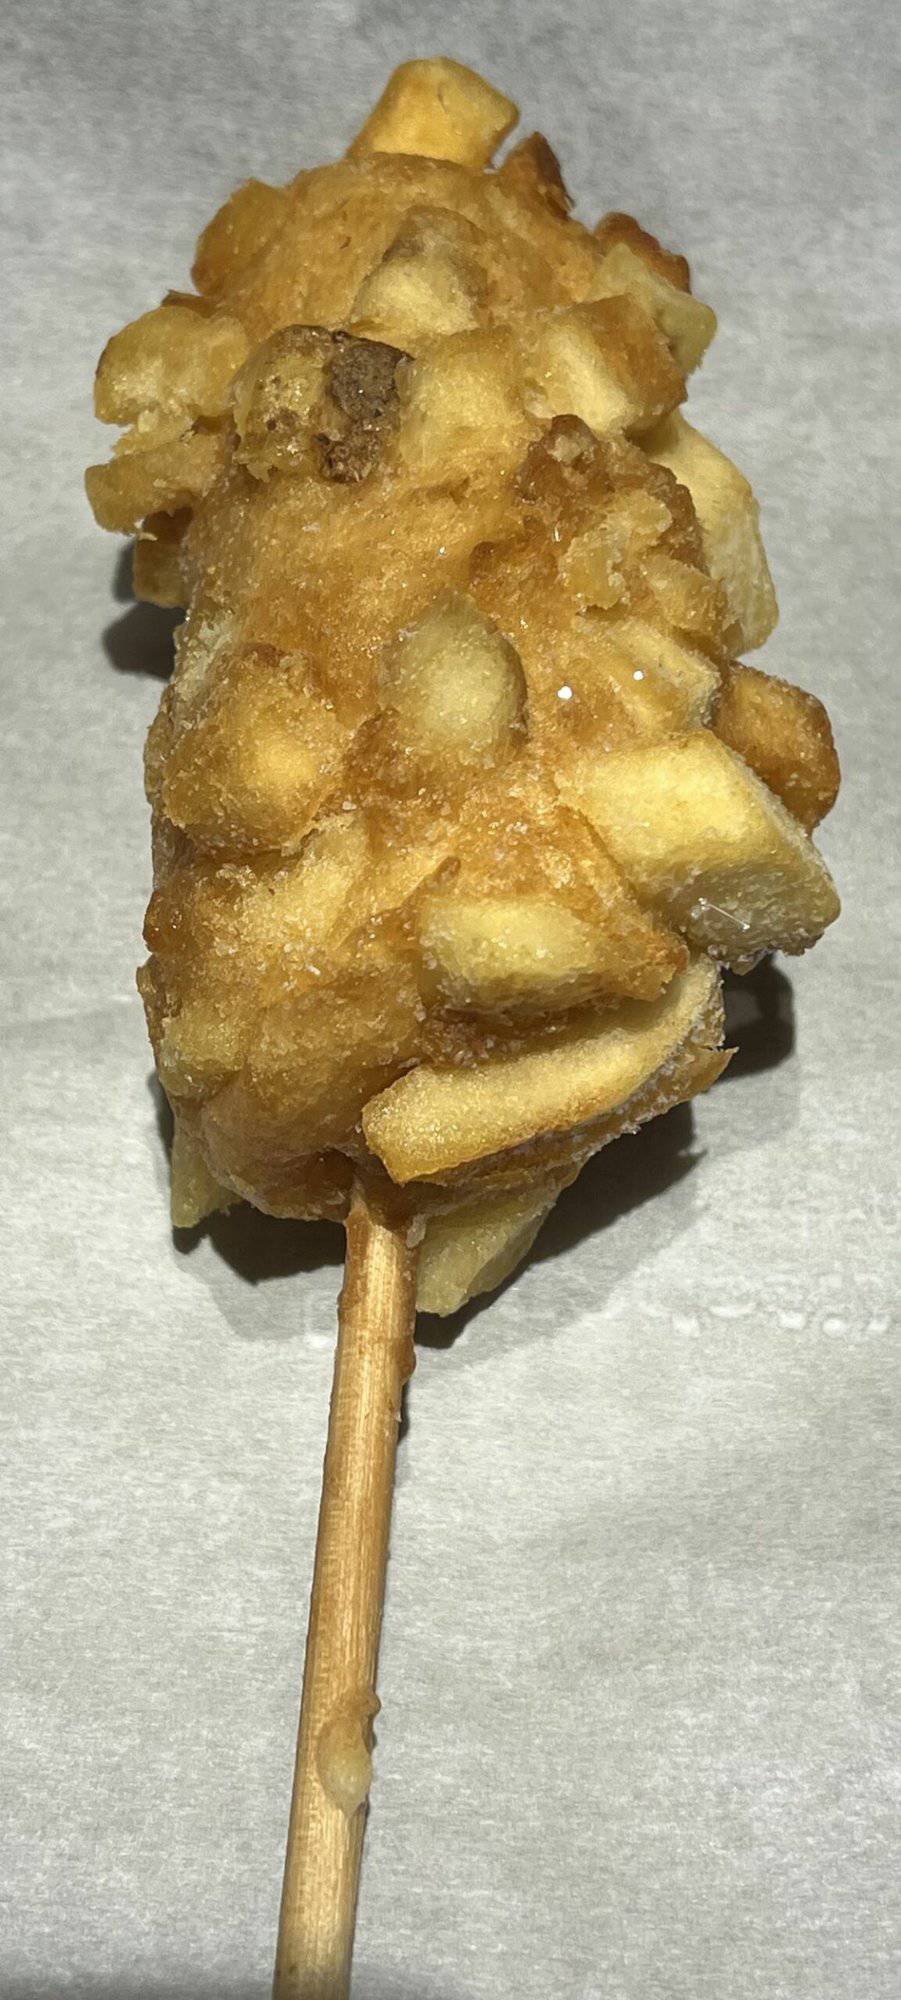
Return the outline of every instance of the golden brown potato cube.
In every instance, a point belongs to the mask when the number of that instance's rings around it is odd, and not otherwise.
[[[335,780],[347,735],[311,681],[308,662],[302,655],[282,656],[268,646],[248,646],[220,655],[210,671],[198,708],[179,732],[163,767],[159,801],[168,819],[204,844],[295,850],[308,831],[325,794]]]
[[[530,315],[516,326],[521,364],[526,374],[526,392],[532,412],[543,419],[574,414],[599,435],[620,430],[645,431],[680,402],[685,394],[684,380],[666,342],[646,312],[629,297],[615,296],[550,312]]]
[[[401,640],[387,663],[382,686],[383,700],[396,711],[402,738],[415,752],[431,760],[470,764],[492,763],[509,752],[525,729],[526,689],[522,667],[514,648],[468,599],[455,593],[443,596]]]
[[[332,951],[343,936],[359,922],[368,909],[367,893],[376,894],[376,864],[366,823],[361,814],[341,812],[322,816],[304,845],[296,866],[281,878],[270,897],[269,922],[289,942],[303,938],[310,945]]]
[[[455,1312],[471,1298],[500,1285],[530,1249],[560,1190],[555,1180],[546,1186],[489,1197],[482,1197],[430,1218],[426,1224],[417,1270],[417,1310],[444,1316]]]
[[[738,649],[758,648],[775,626],[778,617],[775,595],[759,530],[759,509],[750,484],[729,459],[678,413],[674,413],[642,440],[649,457],[668,468],[690,493],[701,525],[705,556],[711,575],[723,585],[731,614],[738,627]]]
[[[486,275],[478,259],[480,235],[471,223],[449,210],[426,206],[411,210],[383,258],[362,284],[350,313],[351,330],[391,342],[414,354],[431,339],[467,330],[476,325],[486,289]]]
[[[671,556],[664,550],[652,550],[643,563],[643,578],[654,609],[652,614],[667,626],[699,647],[721,653],[731,631],[728,608],[722,585],[694,564]]]
[[[174,514],[191,507],[209,490],[224,460],[224,441],[220,433],[191,431],[184,435],[144,449],[128,449],[105,464],[89,467],[85,475],[86,492],[96,520],[105,530],[132,533],[146,517],[158,513]]]
[[[197,417],[213,418],[226,409],[230,382],[248,355],[248,339],[239,321],[223,315],[207,316],[180,304],[165,304],[141,316],[110,339],[100,358],[95,381],[95,414],[104,422],[129,425],[146,413],[158,413],[191,420]]]
[[[154,514],[144,521],[138,532],[133,555],[133,585],[137,598],[164,608],[181,608],[187,604],[189,593],[181,566],[181,552],[185,530],[191,518],[189,510],[182,510],[174,514]]]
[[[451,161],[478,169],[487,165],[499,145],[518,120],[517,107],[475,72],[447,57],[406,62],[394,71],[382,95],[349,149],[350,158],[362,158],[374,153],[400,153]]]
[[[619,242],[608,250],[591,285],[591,298],[629,295],[649,314],[668,343],[683,375],[687,376],[699,365],[716,332],[716,317],[711,308],[656,270],[625,242]]]
[[[232,400],[238,440],[236,455],[258,480],[274,472],[312,472],[325,479],[352,484],[367,476],[379,459],[385,432],[393,427],[397,413],[396,371],[404,356],[393,347],[345,333],[298,325],[281,329],[260,346],[235,381]]]
[[[821,702],[809,692],[736,662],[726,669],[713,723],[716,734],[751,767],[809,833],[832,808],[839,788],[840,772],[829,717]]]
[[[233,385],[233,417],[238,436],[236,456],[256,478],[265,479],[271,471],[290,472],[315,467],[311,434],[313,413],[323,391],[325,373],[332,348],[330,335],[322,329],[297,326],[279,330],[255,350]]]
[[[203,231],[199,239],[191,276],[200,293],[214,294],[225,290],[255,257],[261,253],[286,218],[292,202],[289,188],[276,187],[251,179],[234,191]]]
[[[748,768],[709,731],[596,758],[585,756],[563,785],[596,828],[637,893],[669,916],[687,937],[725,963],[737,965],[766,950],[800,951],[811,945],[838,913],[838,897],[823,861],[789,813]]]
[[[672,522],[669,510],[658,497],[639,487],[616,492],[603,501],[587,527],[572,537],[560,560],[560,575],[581,608],[613,609],[629,594],[626,572],[631,564],[640,563],[647,550],[658,543]]]
[[[496,173],[497,184],[516,196],[537,198],[557,216],[566,217],[574,204],[566,187],[557,156],[544,136],[536,132],[520,142],[509,152]]]
[[[624,244],[650,268],[676,287],[685,291],[690,291],[690,272],[688,263],[684,256],[666,250],[655,237],[641,227],[635,218],[623,212],[608,212],[596,225],[593,234],[603,253]]]
[[[471,1162],[487,1159],[556,1132],[588,1125],[627,1103],[675,1057],[709,1007],[717,982],[716,968],[702,958],[675,979],[660,1000],[651,1003],[629,1002],[614,1010],[583,1009],[574,1014],[561,1033],[536,1030],[532,1045],[514,1054],[493,1057],[469,1068],[420,1064],[367,1104],[362,1119],[367,1142],[398,1183],[443,1176]]]

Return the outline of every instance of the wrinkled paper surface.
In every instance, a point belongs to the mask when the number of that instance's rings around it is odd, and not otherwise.
[[[356,2000],[887,2000],[899,1991],[897,1693],[897,797],[897,394],[899,323],[895,14],[887,3],[558,5],[248,0],[13,0],[6,17],[3,346],[4,734],[12,812],[5,845],[3,1254],[4,1402],[0,1992],[9,2000],[264,2000],[270,1981],[339,1279],[340,1236],[239,1215],[178,1248],[167,1225],[165,1159],[133,971],[150,872],[140,748],[167,666],[170,619],[128,603],[116,543],[94,528],[81,492],[82,465],[109,447],[90,415],[91,370],[108,333],[185,279],[195,233],[239,178],[281,178],[342,150],[397,59],[444,49],[486,70],[558,145],[584,217],[625,206],[688,257],[721,330],[688,407],[758,487],[783,616],[764,663],[827,697],[843,755],[846,792],[822,839],[846,897],[846,915],[811,958],[757,976],[735,1016],[741,1059],[709,1098],[603,1155],[561,1205],[517,1282],[458,1326],[424,1325],[401,1451],[380,1679],[382,1702],[356,1955]]]

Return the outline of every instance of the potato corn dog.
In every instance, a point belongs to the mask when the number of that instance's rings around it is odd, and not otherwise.
[[[182,1227],[241,1198],[279,1217],[347,1219],[361,1190],[385,1223],[419,1240],[418,1304],[444,1314],[510,1274],[561,1191],[599,1147],[710,1086],[724,1067],[721,971],[811,946],[839,911],[835,888],[810,835],[835,799],[839,774],[827,716],[815,697],[739,662],[773,630],[775,599],[748,481],[683,415],[688,381],[716,331],[715,313],[691,292],[689,266],[625,214],[579,224],[552,148],[536,133],[492,163],[518,116],[510,100],[461,65],[435,58],[398,69],[344,159],[277,187],[253,179],[236,190],[200,236],[192,281],[111,339],[97,367],[96,414],[123,431],[110,460],[87,473],[89,499],[101,526],[135,536],[134,587],[151,604],[184,607],[173,672],[147,745],[155,879],[140,983],[161,1081],[173,1109],[172,1217]],[[352,1815],[369,1786],[353,1728],[341,1783]],[[338,1994],[345,1969],[281,1991]]]

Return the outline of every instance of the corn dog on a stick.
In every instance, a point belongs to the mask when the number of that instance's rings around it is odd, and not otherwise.
[[[199,238],[192,292],[176,292],[110,341],[97,368],[96,412],[125,429],[110,461],[87,474],[97,521],[136,536],[135,588],[153,603],[185,606],[173,674],[147,745],[156,873],[141,983],[160,1076],[174,1111],[173,1220],[183,1226],[242,1197],[279,1216],[348,1219],[351,1245],[323,1500],[277,1982],[280,2000],[346,1994],[369,1757],[397,1410],[409,1364],[417,1245],[419,1305],[443,1313],[509,1274],[560,1191],[598,1147],[711,1084],[723,1067],[720,967],[746,968],[769,950],[804,951],[838,913],[836,891],[809,835],[833,801],[839,777],[827,716],[814,697],[737,662],[772,630],[776,608],[751,489],[739,473],[682,415],[687,383],[716,330],[713,312],[690,292],[688,265],[622,214],[587,229],[574,220],[555,154],[538,134],[489,164],[517,118],[513,103],[470,71],[441,58],[400,68],[343,160],[275,188],[253,180],[237,190]]]

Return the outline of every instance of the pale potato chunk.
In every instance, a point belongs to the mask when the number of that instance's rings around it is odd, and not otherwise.
[[[683,729],[699,726],[706,722],[719,686],[719,673],[706,656],[687,647],[670,634],[639,619],[624,619],[615,627],[615,643],[627,656],[632,666],[632,685],[638,708],[643,698],[659,692],[668,697]]]
[[[719,449],[675,412],[641,441],[650,458],[667,467],[690,492],[701,527],[705,554],[710,573],[723,586],[732,615],[739,628],[739,650],[760,647],[777,623],[776,598],[759,529],[759,508],[749,482]]]
[[[97,523],[104,529],[132,533],[147,516],[156,513],[177,513],[192,506],[209,490],[224,460],[224,441],[219,433],[190,430],[185,436],[172,438],[144,449],[133,447],[112,458],[108,463],[89,467],[85,475],[86,493]]]
[[[428,481],[483,474],[500,459],[513,466],[528,446],[533,428],[522,405],[515,344],[509,329],[481,330],[449,337],[432,353],[428,349],[405,370],[399,384],[402,408],[398,449],[406,475]]]
[[[222,1185],[211,1172],[199,1144],[182,1119],[175,1116],[170,1167],[170,1211],[173,1228],[184,1229],[194,1227],[212,1213],[229,1207],[236,1199],[233,1193]]]
[[[95,413],[102,421],[127,426],[149,412],[186,418],[213,418],[225,411],[231,380],[246,359],[250,347],[244,329],[236,319],[223,315],[208,316],[183,305],[165,304],[139,317],[111,338],[101,356],[95,380]]]
[[[208,672],[201,700],[178,728],[162,771],[159,798],[167,819],[205,846],[245,846],[292,851],[300,845],[335,777],[347,734],[311,682],[304,655],[281,656],[268,647],[246,647],[223,653]]]
[[[417,752],[430,758],[476,763],[492,761],[509,749],[516,734],[522,734],[526,701],[525,677],[513,646],[464,597],[449,594],[438,601],[418,624],[403,637],[387,666],[383,687],[384,700],[397,711],[403,739]]]
[[[585,755],[561,783],[593,824],[639,895],[669,916],[688,938],[726,963],[739,965],[761,952],[776,948],[795,953],[811,945],[838,913],[839,901],[825,864],[790,814],[738,757],[709,732],[702,732],[600,757]]]
[[[545,895],[510,897],[455,894],[452,890],[428,895],[419,926],[420,944],[426,964],[434,973],[438,989],[453,1007],[482,1009],[507,1008],[544,1011],[571,1004],[597,986],[603,962],[602,941],[591,925]]]
[[[406,62],[394,71],[383,93],[349,149],[350,158],[363,158],[373,153],[400,153],[450,161],[476,168],[484,167],[518,120],[517,106],[471,69],[446,57]]]
[[[367,886],[371,885],[375,866],[366,824],[361,814],[343,813],[321,818],[305,844],[296,869],[285,875],[276,887],[271,920],[274,935],[302,936],[308,945],[330,946],[365,913]]]
[[[361,285],[350,314],[351,330],[392,342],[405,351],[417,352],[427,341],[475,327],[486,288],[485,273],[475,256],[481,239],[471,223],[447,209],[424,207],[412,211],[381,261]]]
[[[672,410],[683,399],[686,385],[666,343],[645,311],[630,298],[618,295],[548,313],[533,313],[517,327],[521,363],[526,375],[526,394],[534,413],[545,420],[560,415],[577,415],[599,436],[623,429],[641,432],[654,424],[664,412]]]
[[[699,365],[716,331],[716,316],[710,307],[654,269],[625,242],[619,242],[605,254],[596,278],[592,281],[591,296],[598,298],[627,295],[633,298],[651,317],[668,343],[683,374],[687,375]]]
[[[556,1181],[534,1189],[505,1193],[498,1197],[483,1197],[428,1220],[420,1251],[417,1278],[417,1310],[444,1316],[456,1312],[468,1300],[501,1284],[528,1252],[557,1197],[559,1185]]]
[[[686,386],[665,342],[645,312],[627,297],[613,297],[586,304],[524,315],[504,327],[459,334],[415,359],[400,386],[403,408],[399,450],[409,472],[434,479],[496,471],[497,459],[514,466],[542,425],[563,414],[578,417],[598,435],[650,428],[683,398]]]
[[[627,1003],[614,1010],[582,1009],[557,1036],[536,1030],[533,1045],[518,1053],[494,1058],[469,1067],[418,1066],[366,1105],[362,1124],[368,1144],[398,1183],[440,1176],[553,1133],[586,1126],[625,1104],[665,1065],[673,1061],[698,1020],[709,1008],[718,983],[714,965],[700,958],[673,981],[659,1002]]]
[[[200,1100],[219,1089],[240,1066],[244,1058],[246,1037],[245,1026],[237,1011],[229,1008],[223,996],[201,991],[186,999],[177,1012],[163,1018],[155,1045],[156,1062],[161,1083],[169,1096]],[[149,1009],[148,967],[138,973],[138,987]]]

